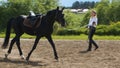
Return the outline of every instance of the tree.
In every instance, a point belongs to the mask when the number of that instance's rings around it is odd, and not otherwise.
[[[104,0],[97,5],[96,7],[96,10],[97,10],[98,22],[99,22],[99,24],[110,24],[111,22],[117,22],[120,21],[120,13],[119,12],[120,12],[120,4],[119,3],[120,3],[120,1],[118,1],[117,0],[114,2],[113,0],[110,4],[109,0],[105,0],[105,1]],[[116,2],[117,1],[117,2]]]
[[[94,7],[96,3],[94,1],[92,2],[86,1],[84,2],[80,1],[82,2],[77,1],[73,3],[72,6],[73,9],[80,9],[93,8]]]
[[[94,0],[93,3],[92,1],[90,5],[92,9],[93,7],[94,9],[95,4]]]
[[[109,16],[106,16],[107,11],[109,7],[109,3],[107,2],[100,2],[96,7],[97,13],[98,19],[99,17],[98,22],[100,24],[110,24],[110,22],[107,17]]]
[[[73,3],[72,8],[77,9],[81,8],[80,7],[80,5],[79,1],[77,1]]]
[[[119,14],[120,10],[120,4],[118,4],[118,2],[112,2],[110,6],[109,5],[109,9],[108,9],[106,14],[108,17],[108,19],[112,22],[116,22],[120,21],[120,12]],[[119,3],[120,3],[120,2],[119,2]]]

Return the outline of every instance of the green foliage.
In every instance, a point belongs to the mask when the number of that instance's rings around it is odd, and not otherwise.
[[[97,29],[96,34],[99,35],[120,35],[120,22],[115,23],[108,25],[110,26],[102,25],[98,26]]]
[[[109,17],[107,17],[110,21],[115,22],[120,21],[120,12],[119,14],[120,10],[120,5],[112,5],[114,4],[110,5],[109,10],[108,8],[106,15]]]
[[[59,25],[56,21],[53,27],[53,35],[57,34],[57,33],[59,29]]]
[[[68,29],[70,28],[59,29],[56,35],[77,35],[84,34],[88,34],[88,29],[86,28],[82,28],[78,27],[80,28]]]
[[[104,25],[101,25],[97,26],[96,34],[99,35],[104,35],[108,34],[108,26]]]
[[[85,14],[84,13],[82,14],[73,13],[68,10],[65,10],[64,13],[65,13],[65,17],[66,23],[67,23],[66,28],[58,28],[60,26],[57,25],[57,31],[55,28],[56,33],[55,31],[54,34],[61,35],[78,35],[82,34],[81,31],[82,33],[80,26],[81,28],[82,23],[81,22]],[[83,30],[83,32],[84,32],[84,31]]]
[[[80,26],[81,24],[81,20],[82,22],[83,16],[86,14],[81,14],[73,13],[68,10],[67,10],[63,13],[65,13],[65,19],[67,24],[67,28],[73,28],[73,29]]]
[[[80,35],[81,34],[79,30],[67,29],[60,29],[62,30],[58,30],[57,35]]]
[[[100,24],[109,24],[108,16],[106,14],[109,7],[108,3],[106,2],[102,2],[98,4],[96,8],[97,12],[98,22]]]
[[[115,23],[108,25],[110,26],[105,25],[101,25],[97,26],[96,31],[96,33],[94,34],[99,35],[120,35],[120,22]],[[57,33],[57,35],[77,35],[84,34],[88,34],[88,28],[84,28],[74,29],[69,29],[65,28],[67,29],[59,29]]]
[[[120,4],[118,4],[115,2],[116,3],[112,2],[113,3],[106,2],[102,2],[98,4],[97,7],[96,7],[99,20],[98,19],[99,24],[110,24],[110,22],[116,22],[120,21],[120,13],[119,15],[120,9]],[[120,2],[119,1],[119,3],[120,3]]]
[[[85,16],[83,18],[81,22],[81,26],[83,26],[87,24],[88,24],[90,16],[90,12],[87,12]]]

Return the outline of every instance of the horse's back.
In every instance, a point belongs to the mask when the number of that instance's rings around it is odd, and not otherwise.
[[[30,18],[30,17],[25,15],[21,15],[22,18],[24,19],[23,24],[25,26],[31,28],[38,28],[41,22],[42,16],[38,15],[40,16],[36,16],[32,18]],[[35,20],[32,20],[33,19]]]

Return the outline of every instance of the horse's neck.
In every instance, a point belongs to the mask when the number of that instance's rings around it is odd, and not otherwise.
[[[51,26],[53,26],[55,21],[54,18],[48,17],[47,18],[46,23]]]

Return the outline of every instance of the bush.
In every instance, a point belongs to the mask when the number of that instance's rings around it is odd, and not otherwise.
[[[97,26],[96,30],[97,28],[96,33],[98,35],[104,35],[108,33],[108,27],[105,25],[101,25]]]
[[[117,22],[115,25],[115,23],[109,26],[108,33],[111,35],[120,35],[120,22]]]
[[[96,31],[96,33],[94,34],[99,35],[120,35],[120,22],[115,23],[110,25],[101,25],[97,26]],[[67,29],[59,29],[56,34],[59,35],[77,35],[84,34],[88,34],[87,28],[81,28],[75,29],[71,29],[65,28]]]
[[[69,29],[65,28],[67,29],[59,29],[57,33],[57,35],[77,35],[84,34],[88,34],[88,32],[86,28],[73,29]]]
[[[99,35],[120,35],[120,22],[115,23],[110,25],[100,25],[97,27],[96,34]]]
[[[59,31],[58,29],[57,35],[80,35],[82,33],[78,30],[70,29],[60,29]]]

